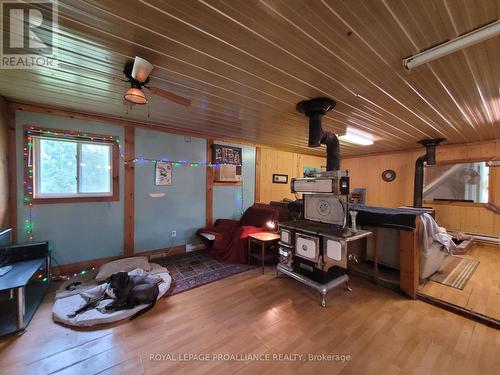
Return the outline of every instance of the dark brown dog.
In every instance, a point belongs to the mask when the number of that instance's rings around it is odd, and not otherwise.
[[[129,309],[141,304],[149,304],[149,306],[133,315],[130,319],[135,319],[135,318],[151,309],[155,304],[159,294],[158,281],[152,278],[141,276],[130,276],[125,272],[119,272],[110,276],[106,281],[112,289],[115,296],[115,300],[106,306],[106,310],[116,310]]]

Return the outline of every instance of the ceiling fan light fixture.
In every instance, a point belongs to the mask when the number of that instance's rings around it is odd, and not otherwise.
[[[134,62],[131,74],[132,78],[133,78],[139,82],[144,83],[148,79],[149,75],[154,67],[153,66],[153,65],[146,60],[140,57],[136,56],[134,60]]]
[[[125,93],[124,98],[125,100],[134,104],[137,104],[142,105],[148,103],[147,99],[145,95],[141,89],[134,87],[132,87]]]

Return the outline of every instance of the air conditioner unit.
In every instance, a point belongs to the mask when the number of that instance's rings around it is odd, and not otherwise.
[[[242,167],[238,165],[232,165],[224,164],[226,165],[221,165],[215,168],[215,181],[220,182],[238,182],[242,181]]]

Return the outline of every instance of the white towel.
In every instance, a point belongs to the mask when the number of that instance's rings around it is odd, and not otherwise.
[[[427,251],[430,249],[433,242],[436,241],[442,244],[450,254],[455,250],[456,244],[452,240],[452,236],[446,232],[445,228],[440,228],[432,216],[427,213],[421,214],[421,219],[423,226],[422,235],[422,239],[423,251]]]

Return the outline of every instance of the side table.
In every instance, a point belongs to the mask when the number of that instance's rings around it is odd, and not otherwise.
[[[248,262],[250,263],[252,257],[256,258],[261,260],[262,266],[262,275],[265,271],[266,249],[273,245],[277,244],[280,238],[280,234],[269,232],[259,232],[261,233],[256,233],[248,235]],[[256,253],[252,253],[252,243],[260,244],[261,250],[261,254]]]

